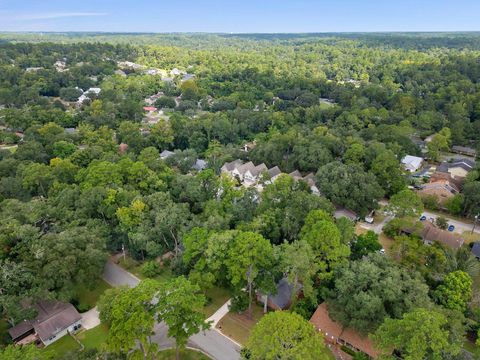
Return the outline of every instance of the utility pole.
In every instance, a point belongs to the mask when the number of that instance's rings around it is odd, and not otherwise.
[[[471,232],[472,234],[474,233],[477,221],[480,215],[480,214],[477,214],[474,219],[474,222],[473,227]]]

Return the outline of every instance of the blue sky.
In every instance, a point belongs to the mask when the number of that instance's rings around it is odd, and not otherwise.
[[[23,0],[0,0],[0,31],[91,31],[124,32],[306,32],[402,31],[480,31],[480,0],[180,0]]]

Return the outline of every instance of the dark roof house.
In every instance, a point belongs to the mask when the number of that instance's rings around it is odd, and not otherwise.
[[[471,250],[472,254],[478,259],[476,260],[480,260],[480,242],[475,242]]]
[[[38,313],[35,319],[31,320],[26,320],[11,328],[8,331],[14,342],[18,343],[25,338],[30,336],[32,341],[39,340],[46,345],[58,339],[62,336],[66,334],[66,330],[73,326],[81,321],[81,316],[72,304],[55,301],[51,301],[43,300],[33,306]]]

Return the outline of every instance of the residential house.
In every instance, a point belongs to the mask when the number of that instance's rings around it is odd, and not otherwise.
[[[54,66],[57,72],[64,72],[66,69],[66,62],[64,61],[59,60],[54,63]]]
[[[334,218],[337,219],[342,218],[340,217],[345,217],[349,219],[354,222],[358,221],[359,219],[359,215],[354,212],[345,208],[339,207],[337,207],[334,214]]]
[[[464,241],[463,237],[461,235],[437,228],[436,226],[429,222],[425,222],[424,227],[421,233],[421,237],[424,243],[430,245],[436,242],[440,243],[455,250],[457,250],[463,245]]]
[[[171,76],[175,76],[182,75],[186,74],[186,72],[178,69],[179,68],[175,68],[171,70],[170,73]]]
[[[475,158],[477,154],[476,150],[472,148],[468,147],[460,146],[452,146],[452,152],[463,155],[468,156]]]
[[[303,178],[303,179],[307,184],[314,195],[321,195],[320,191],[316,185],[315,179],[315,175],[312,173],[310,173],[304,177]]]
[[[276,284],[276,294],[274,295],[272,294],[264,295],[259,292],[257,294],[257,300],[263,303],[265,312],[268,308],[272,310],[284,310],[289,308],[291,304],[292,295],[293,291],[293,286],[287,278],[283,278]],[[297,294],[300,293],[301,285],[297,291]]]
[[[160,153],[160,157],[163,161],[164,160],[168,158],[173,155],[174,155],[174,152],[168,151],[169,150],[165,150]]]
[[[122,77],[127,77],[127,75],[123,70],[119,69],[118,69],[114,71],[114,74],[118,75]]]
[[[139,64],[128,61],[121,61],[123,62],[118,62],[117,64],[120,68],[125,69],[136,70],[140,70],[144,68],[144,66]]]
[[[316,329],[324,335],[324,340],[327,344],[331,344],[341,350],[342,345],[356,352],[362,352],[374,359],[378,358],[382,354],[374,346],[372,341],[368,337],[362,335],[350,328],[345,328],[339,323],[330,318],[326,302],[322,303],[317,309],[310,320],[310,322],[314,325]]]
[[[256,183],[260,180],[261,173],[268,172],[268,167],[263,163],[259,165],[258,165],[253,168],[248,168],[244,174],[244,181],[248,184],[254,185]]]
[[[475,242],[472,247],[471,250],[472,254],[474,255],[477,260],[480,260],[480,242]]]
[[[221,172],[223,173],[227,173],[233,176],[233,170],[242,165],[243,163],[243,161],[239,159],[236,159],[236,160],[229,162],[225,163],[221,168]]]
[[[434,196],[437,198],[440,205],[443,205],[446,201],[460,192],[461,183],[453,178],[447,173],[434,173],[431,177],[429,183],[422,185],[420,190],[418,192],[419,195],[423,197],[430,196]]]
[[[423,158],[409,155],[406,155],[401,161],[406,171],[413,173],[420,169],[422,165],[424,160]]]
[[[149,112],[149,113],[157,111],[157,108],[153,106],[144,106],[143,109],[145,112]]]
[[[277,166],[267,170],[268,175],[270,179],[267,181],[265,182],[269,184],[274,182],[282,173],[279,167]]]
[[[206,161],[202,159],[197,159],[195,163],[192,167],[192,169],[197,170],[195,171],[200,171],[204,170],[207,166],[208,165]]]
[[[183,75],[181,81],[182,83],[195,78],[195,75],[193,74],[188,74],[188,73]]]
[[[438,172],[449,173],[454,179],[465,178],[468,174],[470,172],[475,169],[476,163],[469,159],[459,159],[452,162],[444,162],[437,167],[436,171]]]
[[[38,303],[33,306],[37,312],[36,318],[32,320],[25,320],[8,330],[13,342],[19,345],[29,344],[33,342],[42,344],[47,346],[56,341],[68,333],[73,333],[81,328],[81,316],[71,303],[63,303],[56,301],[47,301],[45,300]]]

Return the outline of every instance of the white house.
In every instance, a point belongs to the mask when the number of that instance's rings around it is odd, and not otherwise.
[[[420,169],[422,165],[424,160],[423,158],[409,155],[407,155],[401,161],[406,171],[408,171],[412,173],[415,172]]]

